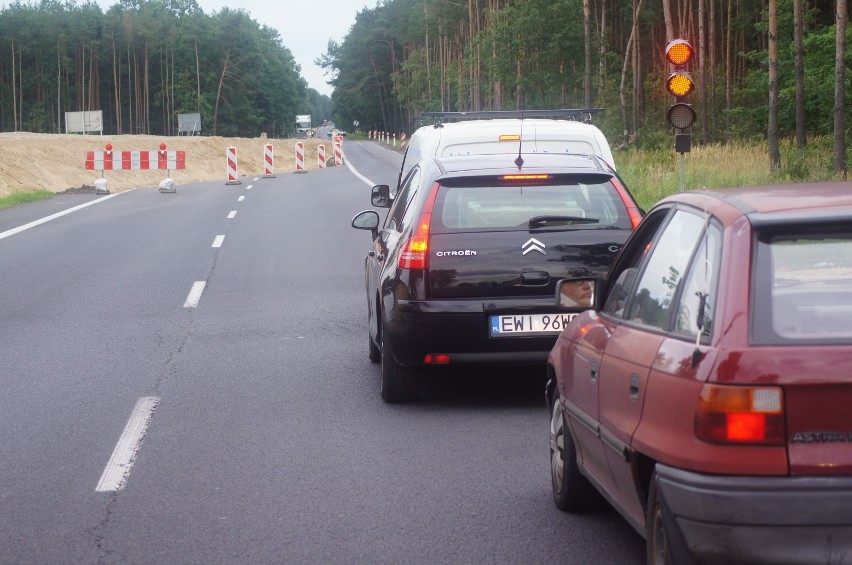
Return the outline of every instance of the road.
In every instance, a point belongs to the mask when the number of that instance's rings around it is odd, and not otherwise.
[[[65,195],[0,212],[0,462],[0,563],[642,563],[645,542],[610,508],[579,516],[560,513],[551,502],[548,455],[548,415],[543,402],[542,377],[538,370],[449,372],[430,380],[420,403],[391,406],[380,401],[380,368],[367,359],[362,266],[370,235],[350,228],[351,217],[370,206],[368,182],[394,184],[401,156],[369,142],[345,141],[346,156],[362,177],[343,167],[265,178],[244,178],[240,185],[211,182],[177,187],[175,195],[142,188],[113,196]],[[14,228],[81,204],[91,205],[16,233]]]

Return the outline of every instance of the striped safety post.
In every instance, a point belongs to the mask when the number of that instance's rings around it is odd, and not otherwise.
[[[326,158],[325,145],[320,143],[317,147],[317,151],[318,169],[322,169],[326,168]]]
[[[393,146],[395,149],[397,145],[396,142],[396,134],[394,133],[392,137],[393,139]]]
[[[295,143],[295,147],[296,173],[302,173],[306,172],[304,162],[304,143],[300,141]]]
[[[405,148],[407,141],[406,133],[404,131],[400,136],[400,146],[401,148]]]
[[[263,178],[275,178],[274,169],[274,152],[272,144],[264,144],[264,171]]]
[[[334,157],[336,165],[343,165],[344,163],[342,149],[342,136],[337,136],[334,141]]]
[[[238,166],[237,151],[235,147],[231,146],[227,148],[226,156],[227,158],[227,173],[228,179],[225,185],[238,185],[242,183],[238,178]]]

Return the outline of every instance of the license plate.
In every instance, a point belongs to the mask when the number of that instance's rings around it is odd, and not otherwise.
[[[560,333],[565,327],[578,314],[574,313],[556,313],[552,314],[537,314],[490,316],[490,337],[508,337],[520,335],[554,335]]]

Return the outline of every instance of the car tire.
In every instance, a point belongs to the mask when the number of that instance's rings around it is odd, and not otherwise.
[[[381,335],[382,348],[380,357],[382,378],[381,387],[381,395],[384,401],[389,403],[404,402],[415,400],[417,396],[417,371],[415,367],[406,367],[398,364],[394,358],[392,350],[386,337],[386,333],[382,330]]]
[[[590,508],[597,494],[592,484],[581,473],[578,466],[576,448],[568,426],[568,422],[557,396],[552,405],[550,432],[550,451],[553,498],[556,505],[561,511],[574,512],[586,510]]]
[[[381,360],[381,349],[377,346],[368,332],[368,356],[370,361],[374,363],[379,363]]]
[[[668,537],[663,518],[663,512],[657,488],[656,473],[651,477],[648,499],[646,522],[646,564],[651,565],[670,565],[674,562],[671,551]]]

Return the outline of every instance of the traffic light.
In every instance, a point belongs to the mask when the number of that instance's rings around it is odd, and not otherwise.
[[[680,130],[684,130],[690,127],[696,121],[696,113],[690,104],[683,100],[695,90],[695,84],[690,73],[686,70],[689,63],[694,57],[695,51],[689,42],[683,39],[674,39],[666,47],[665,52],[666,58],[673,68],[666,81],[666,88],[669,93],[676,97],[676,103],[670,106],[667,112],[667,120],[670,125]]]

